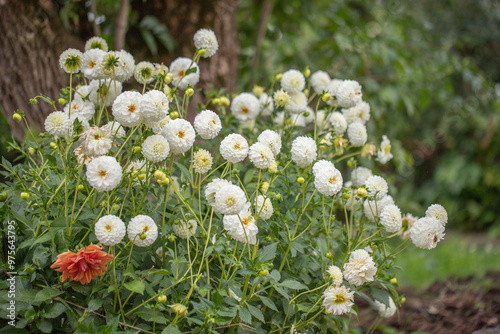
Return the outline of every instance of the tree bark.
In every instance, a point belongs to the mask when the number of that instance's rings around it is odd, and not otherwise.
[[[55,109],[42,101],[35,105],[29,104],[29,99],[41,93],[57,100],[60,88],[68,86],[70,77],[59,67],[59,55],[66,49],[71,47],[82,49],[83,43],[73,36],[65,32],[57,13],[51,6],[51,2],[45,1],[33,1],[0,0],[0,29],[3,33],[0,43],[0,64],[2,64],[3,73],[0,77],[0,106],[10,125],[12,133],[17,140],[22,140],[26,129],[24,125],[13,121],[12,116],[17,109],[24,112],[30,126],[42,131],[45,117]]]

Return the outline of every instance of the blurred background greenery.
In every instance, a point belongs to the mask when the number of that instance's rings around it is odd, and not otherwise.
[[[449,223],[446,228],[467,232],[486,232],[495,236],[500,236],[500,95],[500,67],[500,3],[488,0],[409,1],[387,0],[317,0],[313,1],[299,0],[194,0],[186,1],[187,12],[161,12],[180,3],[156,0],[60,0],[56,1],[39,1],[47,11],[51,10],[62,23],[65,34],[72,34],[83,42],[97,32],[107,39],[110,45],[116,45],[117,19],[124,4],[128,5],[127,26],[124,45],[139,60],[154,59],[168,64],[173,57],[182,54],[183,44],[192,49],[192,41],[178,35],[190,25],[187,19],[190,9],[203,8],[198,13],[198,28],[213,28],[204,16],[204,10],[211,10],[210,15],[230,20],[236,30],[234,50],[239,68],[229,75],[236,79],[238,91],[250,91],[254,84],[268,87],[276,73],[292,68],[327,71],[332,78],[357,80],[363,85],[363,97],[371,106],[372,113],[369,132],[377,135],[370,139],[378,143],[384,133],[392,140],[394,160],[381,167],[369,160],[360,163],[393,175],[392,195],[403,210],[420,216],[429,204],[440,203],[449,211]],[[3,118],[0,122],[0,148],[2,156],[6,155],[6,143],[10,138],[8,125]],[[181,22],[179,30],[172,29],[171,24],[176,14]],[[227,6],[236,6],[233,13],[223,9]],[[36,5],[37,1],[24,0],[25,4]]]

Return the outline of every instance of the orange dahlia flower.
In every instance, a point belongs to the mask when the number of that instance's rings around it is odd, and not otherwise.
[[[97,276],[103,277],[103,272],[107,271],[106,266],[107,263],[112,260],[113,256],[101,250],[103,248],[96,245],[90,245],[85,248],[80,249],[76,254],[72,252],[65,252],[58,255],[58,259],[51,265],[51,268],[62,273],[62,282],[69,278],[69,281],[78,281],[84,285],[88,284],[91,280]]]

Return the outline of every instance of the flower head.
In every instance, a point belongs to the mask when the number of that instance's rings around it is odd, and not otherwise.
[[[205,49],[205,53],[202,57],[207,58],[212,57],[218,49],[219,45],[215,34],[212,30],[208,29],[199,29],[195,34],[193,38],[196,49]]]
[[[281,79],[281,87],[286,91],[290,93],[297,93],[303,90],[305,86],[305,80],[304,76],[300,71],[293,69],[286,71],[283,75]]]
[[[178,118],[172,121],[171,121],[166,124],[162,131],[162,135],[168,140],[170,147],[171,152],[175,154],[179,154],[184,153],[189,150],[192,146],[195,140],[196,135],[193,127],[189,121],[180,118]]]
[[[92,126],[89,129],[82,133],[80,137],[83,139],[82,146],[84,156],[96,157],[101,156],[107,154],[112,145],[112,137],[110,131],[103,127]]]
[[[66,113],[59,111],[55,111],[48,115],[45,121],[45,130],[50,134],[56,138],[61,137],[66,137],[67,135],[72,133],[72,123]]]
[[[358,122],[364,124],[370,119],[370,108],[369,104],[364,101],[362,101],[350,108],[344,109],[343,108],[342,112],[348,124],[353,124],[351,123]]]
[[[330,286],[324,291],[323,296],[324,300],[322,305],[325,307],[325,311],[329,314],[340,315],[344,314],[349,313],[353,305],[354,305],[353,300],[354,291],[352,292],[347,288],[343,286],[335,287],[337,286]]]
[[[226,215],[234,215],[239,214],[247,202],[245,192],[238,186],[230,184],[224,186],[217,191],[215,195],[215,199],[214,208],[215,212],[220,213]]]
[[[410,235],[411,239],[415,246],[424,249],[430,249],[435,248],[438,242],[444,238],[444,233],[445,229],[440,221],[433,217],[425,217],[417,220],[411,228],[410,231]]]
[[[250,161],[254,164],[256,168],[263,169],[267,169],[274,161],[274,155],[270,148],[266,145],[260,142],[255,142],[249,149],[249,157]]]
[[[373,175],[371,170],[365,167],[358,167],[354,169],[353,169],[351,173],[351,179],[353,186],[358,187],[360,187],[364,185],[367,179]]]
[[[287,92],[282,89],[276,91],[273,96],[274,101],[277,105],[281,107],[285,107],[289,102],[290,100],[290,96]]]
[[[368,191],[368,196],[376,198],[378,200],[380,200],[386,196],[388,192],[388,185],[384,178],[374,175],[368,178],[365,183],[366,186]]]
[[[437,220],[444,226],[447,224],[448,220],[448,215],[446,210],[442,205],[438,204],[434,204],[430,206],[429,206],[427,210],[426,211],[426,217],[431,217],[436,219]]]
[[[127,91],[120,94],[113,103],[112,111],[113,115],[118,122],[122,125],[128,127],[135,127],[140,124],[144,117],[141,108],[143,96],[139,92]]]
[[[321,94],[327,89],[327,85],[329,84],[331,80],[329,74],[323,71],[317,71],[311,75],[311,84],[316,94]]]
[[[205,190],[205,196],[207,201],[209,205],[213,207],[215,204],[215,197],[217,192],[222,188],[227,185],[231,185],[232,183],[224,179],[222,179],[216,178],[206,185]]]
[[[190,86],[195,86],[198,82],[200,78],[200,71],[198,65],[189,58],[183,57],[179,57],[172,62],[170,66],[170,70],[173,75],[173,79],[172,84],[180,89],[184,90]],[[189,71],[188,75],[186,73]]]
[[[369,253],[363,249],[359,249],[352,252],[349,259],[349,262],[344,264],[344,276],[347,281],[355,286],[359,286],[367,282],[373,281],[376,273],[377,269],[373,260]]]
[[[374,301],[380,316],[384,318],[389,318],[393,316],[396,313],[397,309],[392,298],[390,296],[389,298],[389,306],[387,307],[382,303],[377,300]]]
[[[256,96],[251,93],[241,93],[232,100],[231,105],[231,112],[238,120],[243,121],[254,119],[258,116],[260,109],[260,103]]]
[[[400,209],[394,204],[391,204],[384,207],[381,212],[380,219],[380,224],[384,227],[387,232],[392,233],[398,232],[402,226],[402,218]]]
[[[351,80],[343,80],[338,86],[335,93],[336,98],[338,103],[340,107],[345,108],[350,108],[354,106],[362,101],[362,97],[361,86],[358,82]]]
[[[239,211],[238,215],[225,215],[223,219],[224,228],[228,233],[231,237],[237,241],[244,243],[248,243],[252,245],[256,244],[257,240],[256,236],[258,232],[258,228],[256,224],[255,219],[252,215],[250,208],[250,203],[246,203],[243,209]]]
[[[262,93],[259,97],[260,107],[260,114],[264,116],[266,116],[271,115],[274,110],[274,103],[272,97],[268,96],[266,93]]]
[[[341,285],[343,281],[343,277],[342,272],[340,268],[334,265],[330,265],[327,271],[329,275],[329,277],[332,281],[333,285],[337,287]]]
[[[194,154],[193,159],[193,168],[196,173],[203,174],[207,173],[211,168],[212,166],[213,160],[212,156],[209,151],[202,149],[200,149]]]
[[[364,145],[366,143],[367,139],[367,133],[366,126],[361,123],[357,122],[349,124],[347,132],[349,140],[351,144],[355,147],[360,147]]]
[[[242,161],[246,158],[249,150],[248,142],[244,137],[239,134],[235,134],[233,133],[224,138],[221,143],[219,149],[221,154],[224,159],[230,162],[235,163]]]
[[[278,133],[272,130],[266,129],[268,130],[265,130],[258,136],[257,141],[268,146],[271,150],[274,156],[278,155],[280,152],[282,146],[281,137]]]
[[[87,51],[83,54],[81,70],[84,75],[87,79],[93,80],[104,79],[104,77],[101,68],[101,64],[103,57],[107,54],[103,50],[95,48]]]
[[[98,191],[109,191],[113,189],[120,183],[122,176],[122,168],[118,162],[114,157],[106,156],[101,156],[92,160],[88,165],[86,174],[88,183]]]
[[[383,138],[380,149],[381,150],[377,151],[377,156],[376,160],[383,164],[387,163],[387,162],[393,158],[393,156],[391,153],[391,147],[390,140],[386,137],[388,136],[383,135]]]
[[[300,167],[306,167],[312,164],[312,162],[316,159],[317,155],[317,147],[316,143],[313,138],[301,136],[298,137],[292,142],[291,155],[292,160]]]
[[[134,70],[134,77],[138,83],[143,84],[143,85],[151,82],[155,79],[153,75],[155,70],[155,67],[151,62],[143,61],[139,63],[138,63]]]
[[[88,99],[96,105],[103,105],[107,107],[112,105],[113,102],[122,91],[122,83],[118,81],[114,81],[110,79],[104,80],[92,80],[89,85],[90,94]]]
[[[183,239],[187,239],[191,237],[196,233],[197,227],[197,221],[194,219],[192,219],[188,221],[179,221],[173,224],[172,228],[174,232],[179,238]]]
[[[285,107],[285,109],[293,114],[296,114],[302,113],[306,111],[307,107],[307,101],[308,103],[307,96],[302,92],[295,92],[297,93],[292,93],[290,94],[290,98],[288,102]],[[296,116],[294,115],[291,117]]]
[[[65,51],[60,55],[59,62],[60,65],[63,70],[68,73],[77,73],[80,71],[82,63],[83,56],[82,52],[76,49],[72,49],[70,48]]]
[[[344,116],[339,112],[333,112],[329,118],[329,121],[333,127],[335,134],[339,135],[343,135],[345,132],[347,128],[347,122]]]
[[[326,196],[332,196],[336,194],[341,190],[343,183],[343,179],[341,174],[339,170],[334,167],[326,167],[315,174],[314,184],[318,192]]]
[[[312,171],[313,169],[313,174],[315,177],[323,170],[329,168],[335,168],[334,164],[332,162],[323,159],[318,161],[313,165]]]
[[[206,139],[212,139],[216,137],[222,128],[221,121],[219,117],[216,113],[212,111],[207,109],[200,112],[195,118],[194,123],[194,127],[196,131],[201,138]]]
[[[168,156],[170,152],[170,146],[168,141],[161,135],[152,135],[145,139],[142,145],[142,151],[144,156],[148,161],[155,162],[159,162],[165,160]]]
[[[106,265],[107,263],[112,260],[113,256],[101,250],[103,248],[96,245],[90,245],[85,248],[81,248],[76,254],[72,252],[66,252],[62,253],[57,256],[58,259],[51,265],[51,268],[62,273],[62,281],[65,281],[68,277],[70,282],[75,281],[79,282],[84,285],[88,284],[91,280],[97,276],[103,277],[103,272],[107,272]]]
[[[124,223],[119,217],[112,215],[107,215],[102,217],[95,223],[94,228],[94,232],[96,236],[100,243],[107,246],[112,246],[120,243],[124,236],[126,232],[126,228]]]
[[[149,246],[154,243],[158,235],[158,229],[156,224],[152,218],[146,215],[138,215],[130,220],[128,224],[127,231],[128,237],[136,246],[141,247],[145,247]]]
[[[274,209],[271,200],[261,195],[259,195],[256,200],[255,207],[256,212],[259,219],[260,218],[266,220],[270,218],[273,214],[274,213]]]
[[[64,112],[67,113],[70,118],[73,122],[76,117],[81,121],[90,121],[95,113],[95,108],[93,103],[89,101],[85,101],[79,98],[75,98],[72,102],[64,107]]]
[[[364,213],[367,218],[371,221],[375,221],[377,216],[378,218],[383,210],[387,205],[391,205],[395,204],[393,199],[390,195],[386,195],[380,200],[370,200],[366,199],[364,203]]]
[[[107,43],[103,38],[96,36],[95,36],[86,41],[85,50],[88,51],[92,49],[99,49],[105,52],[109,51],[108,50],[108,46]]]
[[[159,121],[166,117],[168,113],[169,109],[169,102],[167,96],[163,92],[156,90],[152,90],[143,95],[141,105],[141,111],[144,118],[148,121],[152,122]]]

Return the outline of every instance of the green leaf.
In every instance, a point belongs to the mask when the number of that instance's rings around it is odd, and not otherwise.
[[[52,323],[48,320],[44,319],[39,321],[37,321],[36,324],[39,330],[45,333],[51,333],[52,331]]]
[[[271,279],[276,282],[278,282],[281,278],[281,276],[280,272],[274,269],[275,270],[272,270],[270,274],[267,276]]]
[[[253,316],[259,320],[259,321],[264,322],[264,317],[261,311],[261,310],[256,307],[249,304],[247,304],[248,309]]]
[[[270,261],[275,258],[277,247],[277,243],[273,243],[265,247],[259,251],[259,256],[262,263]]]
[[[43,317],[45,318],[49,318],[51,319],[56,318],[60,315],[66,310],[66,306],[61,303],[57,302],[49,305],[46,307],[43,313]]]
[[[370,292],[374,299],[378,301],[386,306],[386,308],[389,308],[390,306],[389,298],[391,298],[388,292],[384,290],[375,288],[371,287],[373,288],[370,288]]]
[[[145,289],[145,286],[143,282],[139,280],[136,280],[132,281],[124,283],[124,287],[129,290],[133,292],[138,293],[142,295]]]
[[[277,285],[296,290],[307,289],[307,286],[295,280],[286,280],[282,282]]]
[[[39,302],[46,301],[63,293],[63,292],[57,289],[50,287],[45,287],[45,288],[37,293],[35,297],[35,302]]]
[[[170,272],[168,270],[164,269],[160,269],[158,270],[157,270],[151,273],[151,275],[159,275],[170,276]]]
[[[267,297],[263,296],[259,296],[259,297],[263,303],[265,305],[271,309],[275,311],[279,311],[278,310],[276,306],[272,300]]]
[[[250,324],[251,324],[251,315],[249,311],[245,308],[240,308],[239,311],[239,316],[243,322]]]
[[[154,322],[162,324],[167,324],[168,320],[164,317],[159,315],[155,315],[155,316],[150,318],[148,321],[150,322]]]
[[[181,334],[181,332],[178,328],[177,326],[168,325],[162,332],[162,334]]]
[[[102,301],[99,299],[92,299],[89,303],[87,308],[87,312],[92,312],[98,310],[102,305]]]

